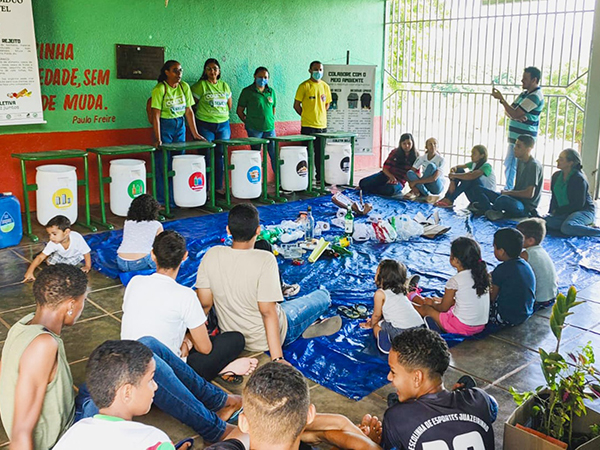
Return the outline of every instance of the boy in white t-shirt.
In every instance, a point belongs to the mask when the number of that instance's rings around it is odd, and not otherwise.
[[[192,289],[176,283],[176,278],[182,262],[187,259],[186,242],[182,235],[171,229],[159,234],[154,240],[151,255],[157,266],[157,272],[147,276],[139,275],[132,278],[127,287],[124,294],[121,338],[137,340],[145,336],[153,337],[162,343],[194,369],[201,376],[207,380],[211,380],[221,373],[224,380],[240,382],[241,376],[250,374],[259,362],[254,358],[237,358],[244,348],[245,343],[243,335],[238,332],[224,332],[212,337],[208,334],[206,324],[207,318],[195,293]]]
[[[87,385],[94,402],[99,409],[99,414],[79,421],[68,430],[53,448],[59,450],[69,450],[83,448],[90,450],[118,449],[151,449],[170,450],[175,448],[168,436],[162,431],[154,427],[137,422],[132,422],[133,417],[145,415],[150,409],[157,386],[153,378],[156,366],[153,356],[153,352],[144,345],[136,341],[124,340],[120,341],[106,341],[93,351],[87,365]],[[186,449],[192,444],[186,443],[179,448]]]
[[[444,158],[438,153],[438,141],[434,138],[429,138],[426,142],[426,154],[418,156],[413,165],[413,169],[407,172],[408,183],[411,191],[404,197],[409,200],[413,200],[418,197],[422,197],[429,202],[438,201],[434,197],[441,193],[444,187],[444,181],[443,173],[445,162]],[[423,167],[421,176],[416,172]]]
[[[71,224],[69,219],[61,214],[51,219],[46,226],[50,241],[41,252],[33,261],[25,274],[23,282],[31,281],[35,280],[34,270],[47,259],[47,264],[50,265],[61,263],[73,265],[80,265],[83,261],[82,271],[88,273],[91,269],[91,250],[82,235],[77,232],[71,230]]]
[[[528,261],[535,275],[536,283],[534,311],[553,305],[558,293],[558,282],[555,266],[550,256],[541,244],[545,237],[546,233],[546,223],[543,219],[537,218],[532,218],[521,221],[516,227],[524,236],[523,247],[524,249],[521,254],[521,258]]]

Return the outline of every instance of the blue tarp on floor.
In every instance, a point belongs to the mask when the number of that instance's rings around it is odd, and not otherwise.
[[[424,292],[442,295],[446,281],[455,273],[449,262],[450,244],[454,238],[471,233],[482,247],[483,258],[492,271],[497,262],[493,254],[493,234],[500,227],[513,225],[509,222],[492,223],[482,218],[473,218],[470,213],[436,208],[431,205],[367,196],[364,200],[373,203],[375,213],[385,217],[407,214],[413,216],[420,211],[426,216],[437,210],[444,225],[453,227],[449,233],[433,240],[420,237],[385,245],[372,241],[352,245],[353,255],[336,259],[319,259],[316,263],[293,266],[290,261],[277,258],[284,280],[288,283],[300,283],[303,294],[323,285],[330,291],[333,303],[330,314],[334,314],[337,306],[363,302],[372,308],[372,298],[376,288],[373,279],[379,261],[385,258],[398,259],[406,264],[411,274],[419,274]],[[285,349],[285,358],[312,380],[350,398],[358,400],[386,384],[388,369],[386,359],[378,352],[371,331],[359,328],[358,322],[345,319],[342,330],[337,335],[308,340],[300,339]],[[572,284],[581,290],[600,280],[600,238],[567,238],[548,235],[543,244],[555,263],[559,280],[559,289],[564,293]],[[189,258],[183,263],[177,281],[193,288],[197,268],[204,253],[213,245],[222,245],[228,214],[222,213],[168,222],[163,226],[180,232],[187,240]],[[329,196],[284,204],[259,207],[262,225],[277,224],[284,220],[294,220],[299,212],[311,205],[316,220],[332,221],[338,208],[331,203]],[[122,238],[122,230],[85,236],[92,250],[93,268],[111,277],[117,278],[116,251]],[[324,237],[331,237],[341,234],[341,230],[334,227]],[[463,339],[445,335],[450,346]],[[359,222],[367,219],[358,217]]]

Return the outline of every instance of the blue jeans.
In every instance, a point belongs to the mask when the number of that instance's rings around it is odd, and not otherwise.
[[[368,193],[372,193],[377,195],[392,196],[400,195],[404,185],[402,184],[388,184],[388,177],[383,172],[379,172],[368,177],[361,179],[359,183],[360,189]]]
[[[275,130],[267,131],[262,131],[250,129],[246,125],[246,129],[248,137],[253,137],[269,139],[276,136]],[[267,145],[268,152],[271,162],[271,166],[274,173],[276,168],[275,157],[275,142],[271,139]],[[250,147],[254,150],[261,150],[262,145],[254,145]]]
[[[290,344],[299,338],[305,330],[323,314],[326,312],[331,304],[331,300],[329,292],[324,289],[319,289],[307,295],[296,299],[283,302],[280,306],[285,313],[287,318],[288,328],[285,340],[283,344],[285,346]]]
[[[515,143],[509,143],[504,163],[505,169],[505,179],[506,177],[505,186],[505,190],[513,190],[515,181],[517,169],[517,160],[514,155],[514,151]]]
[[[443,177],[440,175],[437,179],[429,183],[423,184],[419,184],[416,186],[417,188],[423,196],[427,196],[431,194],[439,194],[443,189]],[[423,178],[427,178],[433,176],[438,169],[436,165],[431,162],[426,168],[423,173],[421,177],[413,170],[409,170],[407,173],[407,179],[410,181],[415,181]]]
[[[448,192],[445,197],[449,199],[453,202],[462,194],[464,193],[471,202],[470,193],[475,189],[479,189],[483,188],[482,177],[477,178],[472,180],[463,180],[455,179],[451,180],[455,185],[454,192],[450,193]],[[465,173],[464,169],[457,169],[457,173]]]
[[[214,413],[225,406],[227,399],[227,394],[198,375],[195,371],[155,338],[151,337],[143,337],[138,340],[153,351],[156,364],[156,369],[154,377],[158,387],[154,397],[154,404],[166,413],[192,428],[205,440],[211,442],[218,442],[225,430],[227,424]],[[76,400],[76,421],[97,414],[98,410],[85,386],[82,386]]]
[[[186,132],[185,119],[183,116],[175,119],[160,119],[161,138],[162,144],[185,142]],[[155,176],[157,195],[157,199],[160,203],[164,203],[164,187],[165,175],[163,167],[163,152],[157,148],[153,155],[155,166]],[[169,158],[168,165],[169,171],[172,170],[172,155],[181,154],[185,152],[168,152]],[[174,205],[173,189],[172,184],[172,180],[169,180],[170,194],[170,204]]]
[[[481,188],[480,195],[474,197],[473,201],[476,201],[480,210],[486,211],[491,209],[504,212],[507,217],[519,217],[528,216],[529,212],[521,201],[513,197],[506,195],[502,195],[492,190],[485,188]]]
[[[595,214],[590,211],[579,211],[566,215],[549,215],[544,217],[548,229],[559,231],[568,236],[600,236],[600,229],[589,226],[594,224]]]
[[[226,140],[231,138],[231,133],[229,121],[218,123],[211,123],[196,119],[197,128],[199,133],[210,142],[214,141],[216,139]],[[214,176],[216,190],[223,188],[223,173],[224,168],[223,157],[223,146],[218,144],[215,148],[209,151],[214,159],[215,171]]]
[[[117,255],[117,265],[120,272],[128,272],[144,270],[149,269],[156,269],[156,265],[152,259],[150,253],[144,257],[140,259],[136,260],[126,260]]]

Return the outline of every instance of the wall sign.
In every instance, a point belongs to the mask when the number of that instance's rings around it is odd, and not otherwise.
[[[116,49],[117,79],[133,79],[156,80],[164,63],[164,47],[128,45],[117,44]]]
[[[0,2],[0,74],[0,125],[13,125],[45,123],[42,111],[42,105],[35,37],[31,0],[12,0]]]
[[[324,65],[324,75],[323,80],[329,84],[332,95],[332,101],[327,114],[328,118],[328,132],[340,131],[353,132],[357,134],[355,149],[355,154],[372,154],[374,114],[375,73],[377,65]]]

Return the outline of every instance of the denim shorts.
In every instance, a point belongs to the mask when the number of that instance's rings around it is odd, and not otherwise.
[[[117,255],[117,265],[120,272],[126,272],[139,271],[149,269],[156,269],[156,265],[152,259],[150,253],[144,257],[140,259],[136,260],[126,260]]]

